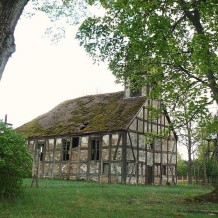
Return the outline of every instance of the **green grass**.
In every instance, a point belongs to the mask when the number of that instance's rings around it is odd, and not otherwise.
[[[115,218],[123,217],[127,218],[154,217],[211,217],[211,215],[198,213],[193,214],[187,211],[192,210],[218,210],[218,204],[206,203],[200,203],[192,202],[187,203],[184,199],[209,192],[212,189],[198,186],[177,185],[175,186],[142,186],[114,184],[99,184],[91,182],[68,181],[54,180],[40,180],[39,182],[40,188],[30,188],[31,179],[24,180],[24,193],[19,199],[12,201],[6,201],[0,202],[0,218],[53,218],[100,217],[104,218],[108,217]]]

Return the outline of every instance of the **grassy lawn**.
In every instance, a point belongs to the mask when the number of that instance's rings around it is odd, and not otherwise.
[[[31,179],[24,180],[24,192],[23,196],[16,200],[12,201],[0,202],[0,218],[50,218],[99,217],[109,217],[114,218],[125,217],[129,218],[152,217],[158,217],[162,218],[167,217],[216,217],[217,215],[197,213],[191,213],[190,210],[218,210],[218,204],[208,203],[200,203],[192,202],[187,203],[184,199],[209,192],[212,189],[203,187],[182,185],[170,186],[142,186],[114,184],[99,184],[91,182],[66,181],[56,180],[39,180],[39,188],[30,188]]]

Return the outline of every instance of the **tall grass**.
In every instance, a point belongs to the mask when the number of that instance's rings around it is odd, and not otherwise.
[[[0,202],[0,218],[50,218],[99,217],[112,217],[110,218],[123,217],[137,218],[144,217],[211,217],[210,215],[198,213],[193,214],[189,212],[190,209],[198,211],[199,210],[218,210],[218,204],[205,204],[193,202],[187,204],[184,199],[209,192],[212,189],[196,186],[179,185],[175,186],[143,186],[112,184],[99,184],[91,182],[66,181],[60,180],[40,180],[39,182],[40,188],[30,188],[31,180],[24,180],[24,193],[22,197],[13,201],[8,201]]]

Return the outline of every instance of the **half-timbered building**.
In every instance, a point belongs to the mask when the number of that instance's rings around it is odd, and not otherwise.
[[[42,178],[48,178],[81,179],[112,183],[160,184],[175,183],[176,173],[177,142],[175,133],[172,130],[167,137],[160,137],[169,126],[170,120],[166,112],[162,107],[160,101],[148,100],[143,91],[139,92],[133,92],[127,87],[124,92],[111,93],[86,96],[63,102],[50,111],[25,124],[17,129],[17,131],[24,134],[28,139],[28,147],[34,156],[33,172]],[[155,108],[158,113],[153,113],[151,108]]]

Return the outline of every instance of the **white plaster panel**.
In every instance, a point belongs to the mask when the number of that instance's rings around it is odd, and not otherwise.
[[[119,163],[112,163],[111,166],[111,173],[113,173],[119,175],[121,174],[121,164]]]
[[[139,120],[138,121],[138,131],[141,133],[143,133],[143,121]]]
[[[57,138],[56,141],[56,149],[61,150],[62,148],[62,139],[61,138]]]
[[[163,139],[162,142],[162,151],[167,151],[167,140]]]
[[[102,146],[109,146],[109,135],[104,135],[103,138],[102,142]]]
[[[145,162],[145,151],[139,150],[139,161],[141,161]]]
[[[98,173],[99,169],[99,163],[97,162],[91,161],[90,166],[90,174],[93,174]]]
[[[53,153],[52,149],[49,153],[48,149],[45,154],[45,161],[53,161]]]
[[[118,139],[119,135],[117,134],[113,134],[112,137],[112,145],[117,145],[118,141]]]
[[[132,146],[135,147],[137,146],[137,134],[135,133],[130,132],[130,137],[132,142]]]
[[[60,161],[61,160],[61,156],[62,152],[61,151],[57,151],[57,149],[54,154],[54,160],[56,161]]]
[[[152,126],[152,131],[153,133],[157,133],[157,126],[158,125],[154,124]],[[155,121],[156,123],[156,120]]]
[[[162,154],[162,163],[165,164],[167,163],[167,154]]]
[[[68,171],[68,164],[62,164],[61,167],[61,173],[67,173]]]
[[[89,137],[88,136],[85,136],[81,137],[81,147],[87,148],[88,146],[88,141]]]
[[[53,163],[53,173],[54,177],[55,175],[59,175],[60,164],[58,163]]]
[[[80,166],[80,173],[83,174],[87,172],[87,164],[83,163],[81,163]]]
[[[30,146],[28,148],[30,152],[31,150],[31,153],[34,153],[35,149],[35,145],[34,141],[30,141],[28,146]]]
[[[51,150],[55,149],[54,148],[54,139],[49,139],[48,141],[50,151]]]
[[[141,109],[138,114],[137,117],[142,118],[143,118],[143,109]]]
[[[144,129],[144,133],[148,132],[147,123],[148,122],[145,122]]]
[[[107,161],[109,161],[109,149],[102,149],[102,160]]]
[[[133,163],[128,163],[127,168],[127,174],[129,175],[133,174],[131,175],[135,175],[135,164]]]
[[[161,149],[161,143],[159,139],[156,139],[154,144],[155,150],[160,151]]]
[[[131,124],[129,129],[131,130],[135,130],[136,132],[136,119],[134,119],[132,123],[133,124]]]
[[[161,154],[159,153],[155,153],[155,163],[160,163],[161,161]]]
[[[168,159],[169,159],[168,162],[174,164],[176,164],[176,155],[174,154],[169,154]]]
[[[87,161],[88,159],[88,150],[81,150],[80,153],[80,160],[83,161]]]
[[[112,148],[114,149],[111,149],[111,156],[113,160],[114,156],[115,155],[115,161],[116,160],[121,160],[122,158],[122,148],[118,148],[117,151],[117,152],[116,151],[116,148]],[[115,153],[116,152],[116,153],[116,155]]]
[[[127,149],[127,160],[134,160],[133,153],[132,154],[132,149]]]
[[[153,153],[151,152],[147,152],[147,165],[153,165]]]
[[[139,147],[144,149],[145,147],[145,136],[143,135],[139,135]]]

